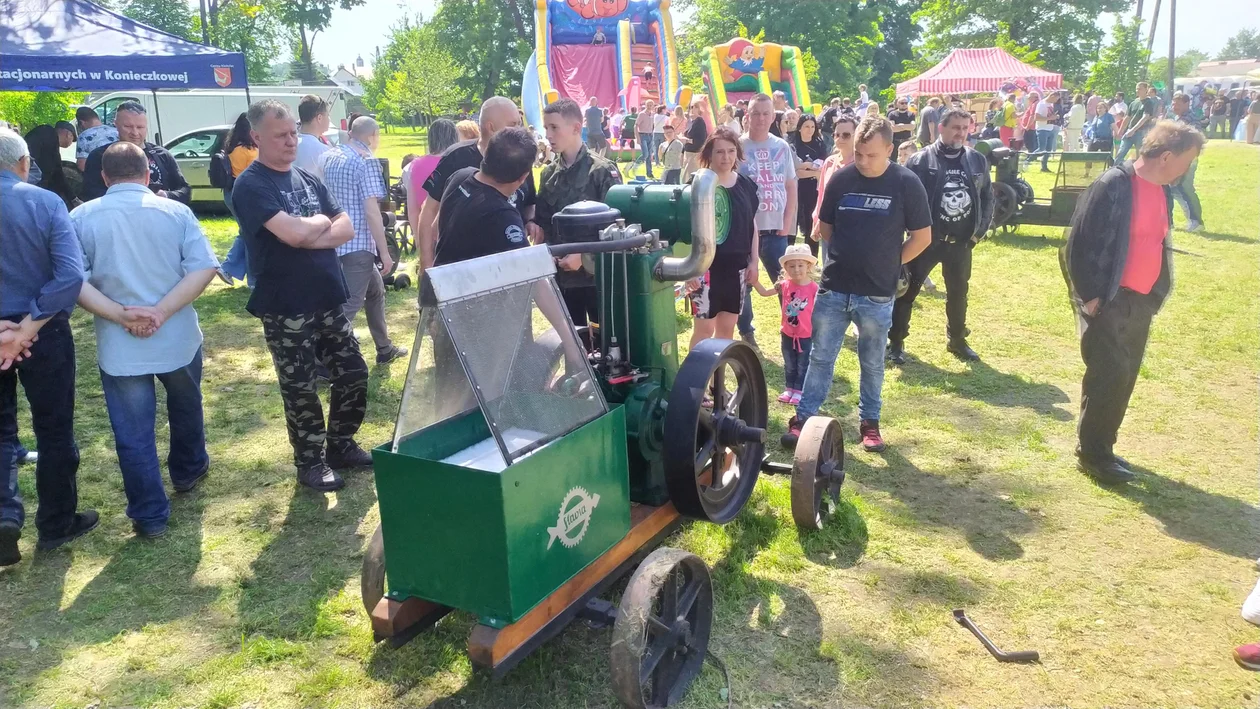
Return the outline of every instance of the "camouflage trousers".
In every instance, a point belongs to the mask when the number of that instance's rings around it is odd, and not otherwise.
[[[292,316],[263,315],[261,319],[265,338],[278,376],[289,438],[294,451],[294,462],[300,471],[324,462],[325,444],[334,451],[351,444],[366,415],[368,369],[352,327],[341,308],[320,313]],[[317,388],[316,362],[322,363],[328,369],[330,384],[330,402],[327,428]]]

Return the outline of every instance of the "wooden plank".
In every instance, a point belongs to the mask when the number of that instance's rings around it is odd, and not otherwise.
[[[660,507],[633,505],[631,509],[632,528],[624,538],[532,609],[518,621],[501,629],[496,629],[480,624],[474,626],[468,640],[468,652],[473,664],[486,668],[494,668],[514,651],[526,643],[551,620],[575,604],[592,588],[678,518],[679,514],[670,502]]]
[[[402,635],[418,623],[426,622],[432,625],[452,610],[448,607],[414,597],[399,602],[384,596],[372,611],[371,620],[374,633],[378,638],[389,638]]]

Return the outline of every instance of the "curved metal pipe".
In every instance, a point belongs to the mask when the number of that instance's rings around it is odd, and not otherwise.
[[[702,168],[693,173],[690,196],[692,244],[690,254],[684,258],[672,257],[663,258],[655,265],[654,278],[660,281],[684,281],[702,276],[709,269],[716,252],[716,223],[715,219],[717,176],[713,171]]]

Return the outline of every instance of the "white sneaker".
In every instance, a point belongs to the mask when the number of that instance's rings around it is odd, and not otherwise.
[[[1260,626],[1260,581],[1256,586],[1244,602],[1241,612],[1243,618],[1254,625]]]
[[[1203,230],[1204,226],[1202,222],[1192,220],[1186,225],[1185,231],[1190,232],[1198,232]]]

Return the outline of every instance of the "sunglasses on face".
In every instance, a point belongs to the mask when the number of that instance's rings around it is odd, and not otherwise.
[[[843,139],[849,138],[853,136],[853,132],[842,132],[834,134]]]

